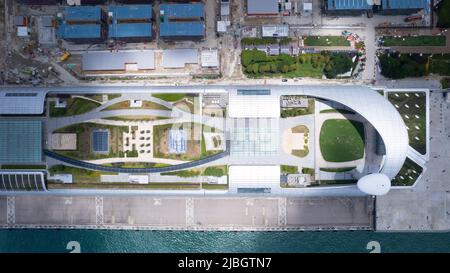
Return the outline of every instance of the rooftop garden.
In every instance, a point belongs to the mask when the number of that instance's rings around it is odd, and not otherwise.
[[[409,141],[409,145],[421,154],[426,154],[426,142],[427,138],[426,133],[426,94],[423,92],[389,92],[387,95],[388,99],[396,108],[402,117],[402,118],[405,123],[408,130]]]
[[[409,158],[406,158],[405,162],[402,167],[400,171],[397,175],[392,181],[392,186],[412,186],[416,181],[421,174],[422,174],[423,168]]]
[[[91,100],[80,98],[76,97],[78,98],[68,98],[67,101],[67,106],[64,108],[57,108],[55,107],[56,103],[53,101],[50,102],[50,117],[62,117],[78,115],[86,113],[100,106],[100,103]]]
[[[313,98],[309,98],[308,101],[308,107],[304,108],[303,107],[289,108],[281,108],[281,117],[284,118],[299,116],[304,115],[314,114],[315,106],[315,101]]]
[[[79,123],[56,130],[55,133],[77,133],[77,139],[76,150],[61,150],[53,151],[59,154],[76,159],[83,160],[90,160],[115,157],[123,157],[126,155],[123,151],[123,138],[122,136],[123,132],[128,132],[128,126],[118,126],[106,125],[91,123]],[[101,153],[94,153],[92,150],[92,131],[101,129],[109,129],[109,152],[105,154]]]
[[[322,125],[319,141],[320,141],[320,149],[323,157],[326,161],[333,162],[346,162],[361,159],[364,155],[365,140],[364,127],[362,123],[344,119],[328,119]]]
[[[165,110],[170,111],[170,109],[160,104],[152,102],[153,101],[142,101],[142,107],[131,107],[130,102],[131,101],[127,100],[111,105],[101,111],[117,110],[128,109],[142,109],[161,110]]]

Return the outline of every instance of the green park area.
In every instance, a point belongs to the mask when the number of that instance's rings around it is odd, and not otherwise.
[[[55,133],[75,133],[77,136],[76,150],[59,150],[53,152],[72,158],[82,160],[91,160],[104,158],[121,157],[125,157],[123,138],[123,133],[129,131],[129,126],[118,126],[89,123],[79,123],[56,130]],[[108,130],[109,153],[94,153],[92,150],[92,133],[96,130]],[[133,156],[132,151],[126,154],[129,157]],[[135,151],[136,157],[137,155],[137,151]]]
[[[67,101],[67,106],[64,108],[56,108],[55,106],[55,102],[53,101],[50,102],[50,117],[62,117],[78,115],[89,112],[90,111],[100,106],[100,103],[94,102],[94,101],[81,98],[76,97],[78,98],[68,98]]]
[[[426,131],[426,94],[423,92],[389,92],[387,96],[389,101],[394,105],[400,114],[408,129],[409,145],[421,154],[426,154],[426,138],[427,140]]]
[[[117,110],[130,109],[141,109],[160,110],[165,110],[170,111],[170,109],[160,104],[152,102],[153,101],[142,101],[142,107],[131,107],[130,102],[131,101],[127,100],[111,105],[101,111]]]
[[[165,175],[167,176],[171,175],[188,178],[187,177],[209,176],[220,177],[228,174],[228,168],[225,164],[220,166],[212,166],[210,167],[193,169],[176,171],[172,172],[161,173],[161,175]]]
[[[445,46],[446,44],[446,37],[444,36],[413,36],[403,37],[385,36],[387,37],[383,37],[383,45],[387,47],[396,46]]]
[[[379,55],[381,70],[381,74],[387,78],[398,79],[409,77],[422,77],[431,74],[435,74],[443,76],[450,76],[450,54],[436,54],[432,56],[428,55],[412,54],[387,53]]]
[[[364,155],[365,140],[364,127],[362,123],[343,119],[328,119],[323,124],[320,133],[320,149],[323,157],[326,161],[333,162],[346,162],[361,159]]]
[[[265,52],[254,49],[252,50],[244,50],[241,55],[241,62],[243,67],[243,71],[249,78],[274,77],[292,78],[301,77],[322,78],[324,74],[328,78],[336,78],[338,75],[346,73],[352,69],[353,65],[351,54],[343,53],[330,53],[326,52],[309,54],[304,54],[294,57],[286,54],[282,54],[274,56],[267,56]]]
[[[279,166],[281,167],[281,173],[286,174],[295,174],[299,173],[298,166],[284,165]]]
[[[281,44],[279,45],[287,44],[291,42],[291,39],[289,38],[278,38],[266,37],[260,38],[246,37],[241,40],[242,47],[243,46],[255,46],[262,45]]]
[[[443,28],[450,28],[450,1],[446,0],[444,1],[440,1],[440,3],[438,5],[437,13],[438,17],[437,26]]]
[[[308,36],[303,39],[305,47],[306,46],[334,46],[338,47],[343,46],[350,46],[350,42],[343,36]]]
[[[392,181],[392,186],[412,186],[416,181],[421,174],[423,170],[421,166],[420,166],[410,159],[408,158],[407,157],[400,171],[397,175]]]
[[[175,102],[180,100],[186,97],[187,94],[183,93],[154,93],[156,94],[152,94],[152,96],[168,102]]]

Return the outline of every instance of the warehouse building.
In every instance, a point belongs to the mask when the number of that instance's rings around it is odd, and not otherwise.
[[[60,3],[62,1],[60,0],[17,0],[18,4],[19,3],[30,5],[55,5]]]
[[[203,39],[205,35],[204,3],[190,3],[188,4],[160,4],[160,28],[159,32],[162,39],[170,40],[174,40],[178,39],[182,40],[191,39]]]
[[[331,15],[360,15],[360,14],[372,11],[373,4],[369,4],[369,1],[365,0],[324,0],[323,7],[324,13]]]
[[[381,10],[382,14],[403,15],[407,15],[412,14],[424,9],[429,11],[430,7],[430,0],[381,0]]]
[[[82,70],[85,71],[138,71],[155,69],[154,55],[154,51],[150,50],[131,50],[129,51],[125,51],[115,52],[105,51],[87,52],[82,55]]]
[[[153,35],[152,30],[152,5],[127,5],[125,6],[113,6],[109,8],[108,17],[109,15],[109,23],[108,35],[110,39],[125,40],[123,41],[133,42],[150,41]]]
[[[57,16],[61,18],[57,30],[57,36],[62,39],[76,43],[96,43],[104,41],[107,36],[106,19],[106,15],[99,6],[77,6],[73,7],[66,7],[63,14]]]
[[[247,15],[250,16],[277,16],[279,13],[279,5],[278,0],[247,0]]]

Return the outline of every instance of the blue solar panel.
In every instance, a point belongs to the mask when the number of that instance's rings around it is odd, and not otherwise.
[[[382,3],[382,8],[386,10],[387,9],[424,9],[429,6],[429,0],[383,0]]]
[[[328,3],[328,10],[352,10],[371,9],[373,5],[369,5],[367,0],[329,0]]]
[[[96,152],[109,152],[109,132],[106,130],[102,130],[100,131],[94,131],[92,134],[92,143],[93,151]]]

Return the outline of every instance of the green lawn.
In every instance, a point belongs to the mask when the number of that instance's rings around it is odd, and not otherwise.
[[[356,168],[357,167],[350,167],[346,168],[320,168],[321,171],[328,172],[333,172],[337,173],[346,172],[350,171]]]
[[[173,102],[178,101],[184,98],[188,94],[182,93],[156,93],[158,94],[153,94],[153,97],[155,97],[168,102]]]
[[[446,37],[444,36],[427,36],[405,37],[400,37],[386,36],[388,37],[384,37],[383,45],[386,46],[445,46],[446,44]]]
[[[409,145],[420,153],[422,154],[426,154],[426,138],[427,140],[426,131],[426,94],[423,92],[389,92],[387,97],[390,102],[394,105],[402,117],[406,125],[410,129],[408,130],[409,140]]]
[[[55,108],[55,102],[50,102],[50,117],[61,117],[79,115],[90,111],[100,106],[100,103],[93,102],[93,101],[80,98],[71,98],[67,100],[67,107],[65,108]]]
[[[349,110],[341,109],[324,109],[326,110],[321,110],[320,113],[333,113],[350,114],[355,114],[355,112]]]
[[[417,179],[421,174],[423,169],[417,164],[410,159],[406,158],[405,162],[400,171],[397,175],[392,181],[392,185],[395,186],[411,186],[415,183]]]
[[[350,46],[350,42],[343,36],[308,36],[304,38],[304,44],[307,46]]]
[[[117,173],[103,172],[90,170],[79,168],[62,165],[56,165],[54,166],[53,166],[48,170],[51,175],[58,174],[72,174],[74,183],[80,184],[89,183],[99,183],[100,181],[100,175],[105,174],[111,174],[113,175]]]
[[[298,166],[285,165],[281,165],[281,173],[290,174],[294,174],[298,173]]]
[[[320,134],[320,149],[323,157],[326,161],[333,162],[344,162],[356,160],[362,158],[364,155],[364,146],[365,142],[364,127],[362,123],[343,119],[329,119],[323,123]]]
[[[117,110],[128,109],[143,109],[160,110],[164,110],[169,111],[172,110],[160,104],[152,102],[153,101],[142,101],[142,107],[135,108],[131,108],[129,99],[128,101],[124,101],[111,105],[101,111]]]

